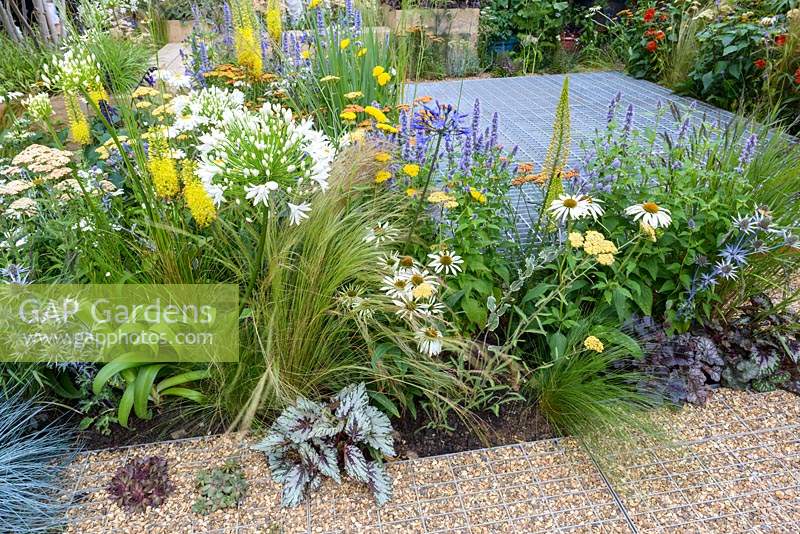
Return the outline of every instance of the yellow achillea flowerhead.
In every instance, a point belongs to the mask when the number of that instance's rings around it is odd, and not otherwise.
[[[386,163],[390,161],[391,160],[391,156],[389,153],[385,152],[378,152],[375,156],[375,160],[378,162],[382,163]]]
[[[382,170],[377,172],[375,178],[375,182],[380,184],[390,179],[392,176],[391,172],[384,170]]]
[[[615,260],[614,255],[609,253],[603,253],[598,255],[597,256],[597,260],[600,265],[609,266],[613,264]]]
[[[617,253],[617,248],[615,244],[607,239],[599,232],[590,230],[586,232],[584,239],[583,248],[586,253],[592,255],[612,255]],[[605,265],[610,265],[613,261],[610,263],[601,263]],[[607,257],[603,261],[608,261]]]
[[[384,86],[391,80],[391,76],[388,72],[384,72],[377,76],[377,82],[379,86]]]
[[[427,298],[432,296],[435,292],[435,288],[429,283],[426,282],[419,285],[412,290],[412,294],[414,298]]]
[[[345,111],[340,114],[340,118],[347,121],[353,121],[356,119],[356,115],[354,112],[350,111]]]
[[[211,224],[217,217],[217,212],[212,199],[202,184],[197,178],[196,173],[196,163],[190,160],[184,162],[181,171],[181,177],[184,185],[183,196],[192,216],[199,228],[204,228]]]
[[[568,235],[568,241],[570,245],[574,248],[582,248],[584,243],[583,235],[579,232],[570,232]]]
[[[67,117],[69,124],[70,137],[73,142],[82,145],[88,145],[91,140],[91,135],[90,126],[87,119],[82,110],[77,96],[73,95],[65,95],[65,100]]]
[[[419,165],[413,164],[407,164],[403,166],[403,172],[406,174],[411,177],[417,177],[420,171],[420,169]]]
[[[594,336],[589,336],[584,340],[583,344],[586,349],[594,351],[601,354],[604,350],[604,346],[602,342],[598,338]]]
[[[479,190],[470,188],[470,195],[472,198],[480,203],[486,203],[487,199],[486,195],[482,192]]]
[[[448,202],[455,201],[455,197],[446,193],[442,191],[436,191],[431,193],[428,197],[428,202],[433,203],[444,203]]]
[[[656,242],[657,238],[655,228],[650,225],[640,221],[640,230],[643,236],[652,242]]]
[[[344,97],[348,99],[348,100],[352,100],[363,97],[363,93],[360,91],[353,91],[344,94]]]
[[[377,108],[373,106],[366,106],[363,111],[372,117],[379,123],[384,123],[388,122],[388,118],[386,116],[382,111]]]
[[[391,125],[382,123],[380,123],[376,125],[377,128],[386,132],[395,134],[399,132],[398,128],[395,127]]]
[[[148,150],[149,161],[148,166],[157,195],[163,198],[170,198],[177,194],[179,190],[179,184],[176,166],[174,161],[169,155],[169,147],[166,139],[161,132],[152,132],[150,138],[150,142]]]

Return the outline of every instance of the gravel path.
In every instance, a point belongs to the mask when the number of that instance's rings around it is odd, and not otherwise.
[[[800,399],[788,393],[754,394],[722,390],[703,408],[689,408],[657,416],[675,443],[643,444],[619,456],[602,472],[578,443],[571,439],[549,440],[389,464],[389,471],[394,480],[394,498],[379,510],[364,488],[347,483],[340,486],[330,482],[298,508],[286,510],[279,507],[279,487],[271,481],[263,455],[247,449],[251,439],[243,435],[219,436],[86,454],[74,466],[71,475],[82,504],[71,517],[67,533],[260,533],[297,532],[312,533],[520,532],[800,532]],[[161,454],[168,459],[176,491],[162,507],[133,516],[127,515],[108,499],[104,489],[114,470],[132,455]],[[203,517],[191,512],[196,470],[219,464],[229,457],[239,457],[251,486],[240,508]]]

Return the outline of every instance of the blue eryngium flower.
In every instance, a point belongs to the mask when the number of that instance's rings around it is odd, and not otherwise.
[[[719,256],[729,263],[731,263],[740,266],[746,265],[748,252],[743,247],[738,244],[728,244],[720,251]]]
[[[29,279],[30,271],[28,268],[15,264],[11,264],[0,270],[0,275],[2,275],[4,284],[5,283],[21,285],[26,285],[30,283]]]

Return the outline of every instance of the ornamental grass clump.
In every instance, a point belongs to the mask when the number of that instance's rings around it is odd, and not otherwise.
[[[63,525],[67,512],[73,505],[63,484],[66,470],[74,457],[74,437],[71,429],[60,425],[47,425],[35,428],[36,421],[42,414],[44,404],[37,404],[32,400],[26,400],[12,392],[7,392],[7,396],[0,401],[0,531],[12,533],[48,532],[59,530]]]
[[[300,398],[280,415],[263,441],[252,448],[265,452],[267,456],[273,479],[283,485],[282,506],[293,507],[300,503],[308,491],[319,488],[323,477],[328,477],[341,484],[343,470],[348,477],[369,487],[379,505],[385,504],[391,497],[391,481],[380,459],[395,455],[390,421],[387,416],[369,404],[365,384],[347,386],[326,404]]]

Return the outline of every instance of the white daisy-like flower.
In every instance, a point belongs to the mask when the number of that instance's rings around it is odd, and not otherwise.
[[[439,280],[431,273],[426,269],[422,269],[415,267],[407,271],[406,275],[407,275],[409,281],[414,288],[427,283],[435,288],[439,285]]]
[[[442,333],[434,327],[430,326],[416,333],[418,347],[421,352],[430,356],[435,356],[442,352],[443,338]]]
[[[583,218],[591,214],[588,207],[589,203],[584,197],[579,197],[565,194],[553,201],[548,209],[554,215],[556,219],[562,222]]]
[[[604,210],[602,206],[602,201],[587,195],[582,198],[586,201],[586,210],[588,215],[592,217],[593,220],[597,220],[599,218],[604,214]]]
[[[410,297],[402,296],[398,299],[393,299],[392,304],[396,307],[395,314],[399,317],[405,320],[420,319],[429,318],[430,314],[427,302],[419,302]]]
[[[309,203],[305,202],[297,205],[289,202],[286,203],[289,209],[290,225],[299,225],[302,220],[310,218],[308,214],[311,210],[311,206]]]
[[[433,260],[428,265],[438,274],[443,272],[449,275],[455,275],[462,271],[460,265],[464,263],[463,259],[452,251],[443,251],[436,254],[430,254],[427,256]]]
[[[279,186],[276,182],[271,181],[264,184],[256,185],[249,185],[245,187],[246,199],[251,201],[254,207],[256,207],[260,204],[267,206],[270,192],[277,190]]]
[[[447,308],[443,303],[431,298],[427,303],[427,311],[432,315],[439,316],[443,315]]]
[[[409,297],[413,288],[407,278],[403,276],[386,276],[382,279],[384,285],[380,288],[390,297],[395,298],[402,298]]]
[[[370,243],[374,243],[378,245],[382,244],[385,242],[394,240],[397,236],[397,232],[386,222],[382,222],[368,229],[366,236],[364,237],[364,241]]]
[[[654,202],[650,201],[630,206],[624,210],[626,214],[634,217],[634,221],[640,221],[654,228],[665,228],[669,226],[672,221],[669,210],[660,206]]]
[[[384,264],[389,271],[395,271],[399,266],[399,255],[397,251],[392,251],[388,253],[383,253],[381,256],[381,263]]]

